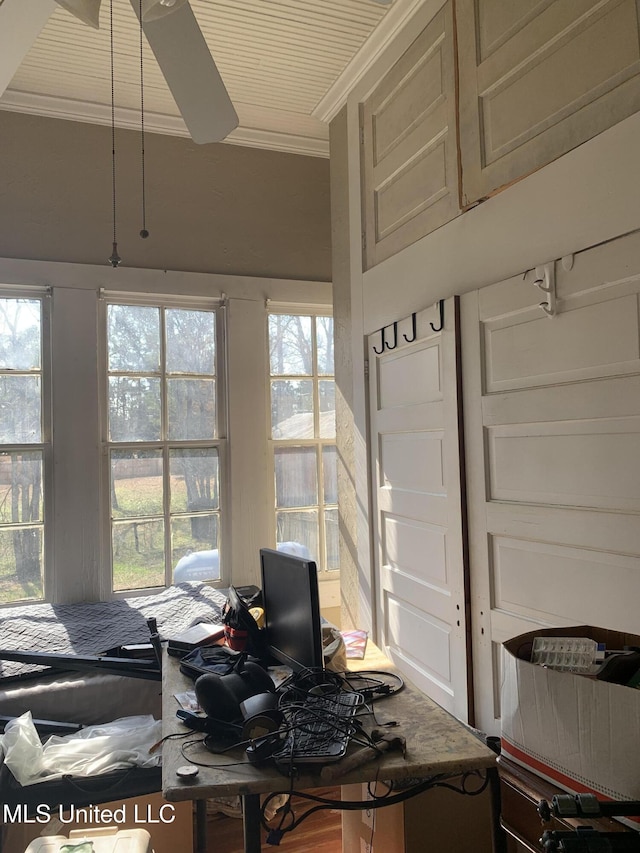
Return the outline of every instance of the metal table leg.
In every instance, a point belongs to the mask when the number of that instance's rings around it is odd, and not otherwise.
[[[242,797],[243,809],[244,839],[244,847],[245,853],[260,853],[261,847],[260,794],[249,794]]]
[[[195,853],[206,853],[207,847],[207,801],[203,799],[199,799],[195,801],[196,816],[195,814],[196,842],[196,849]]]

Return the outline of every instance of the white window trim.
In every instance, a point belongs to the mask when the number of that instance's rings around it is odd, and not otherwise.
[[[258,547],[275,545],[268,511],[268,450],[262,410],[251,396],[268,374],[263,347],[258,345],[258,328],[266,330],[267,300],[272,311],[277,304],[310,313],[313,306],[325,313],[333,311],[331,283],[128,268],[0,258],[0,286],[25,295],[35,288],[53,288],[61,298],[58,312],[54,299],[52,310],[55,337],[47,349],[52,355],[50,370],[57,396],[52,409],[56,480],[47,477],[55,492],[48,502],[51,554],[46,555],[45,597],[52,602],[90,601],[114,597],[105,591],[107,572],[103,567],[102,506],[96,505],[96,496],[102,493],[102,468],[98,435],[101,413],[98,409],[97,381],[101,374],[97,356],[98,299],[102,291],[148,298],[190,298],[227,301],[228,447],[227,460],[230,489],[228,517],[232,531],[226,535],[234,585],[259,584]],[[81,302],[86,327],[78,331],[97,342],[85,365],[79,365],[79,384],[68,388],[62,401],[59,390],[69,379],[64,373],[73,361],[64,337],[77,334],[71,317],[57,326],[60,313]],[[91,500],[69,502],[70,491],[77,480],[86,480]],[[87,427],[94,420],[96,425],[92,449]],[[64,412],[65,400],[76,406],[74,411]],[[250,392],[245,381],[249,359]],[[92,386],[95,400],[86,396]]]
[[[32,445],[3,445],[2,450],[9,450],[18,447],[42,451],[43,501],[43,527],[44,531],[43,550],[43,573],[42,582],[45,601],[49,597],[51,573],[49,569],[53,562],[53,525],[51,521],[54,515],[53,498],[52,412],[51,387],[51,340],[50,333],[51,311],[51,288],[43,286],[23,286],[0,284],[0,298],[12,298],[39,299],[41,303],[41,374],[42,378],[41,415],[41,441]],[[4,605],[8,607],[22,605],[23,600]]]
[[[267,330],[266,343],[266,366],[267,404],[265,429],[268,440],[271,473],[270,490],[270,504],[273,508],[273,527],[275,531],[275,520],[278,509],[276,505],[275,474],[275,449],[279,446],[312,446],[320,450],[324,445],[336,445],[337,435],[332,440],[319,438],[309,439],[291,439],[286,441],[271,438],[271,380],[279,378],[271,375],[270,360],[270,344]],[[279,303],[267,300],[266,325],[270,315],[274,315],[329,316],[333,317],[333,306],[319,304]],[[318,566],[318,579],[321,586],[320,593],[322,607],[340,607],[340,569],[325,569]],[[314,373],[312,378],[318,380],[322,379],[322,374]],[[319,411],[314,412],[314,421],[319,417]],[[294,378],[309,379],[308,375]],[[335,384],[335,371],[332,378]],[[320,478],[317,486],[320,488]]]
[[[207,298],[190,296],[141,294],[102,290],[99,295],[98,370],[98,383],[100,407],[101,465],[101,488],[102,565],[112,569],[111,507],[104,490],[104,485],[109,484],[111,475],[109,449],[112,445],[108,440],[108,379],[107,324],[107,306],[113,304],[215,311],[217,437],[213,439],[199,442],[189,441],[184,444],[190,447],[206,446],[216,448],[218,452],[220,499],[220,577],[211,584],[216,587],[228,587],[232,581],[230,567],[230,494],[228,456],[227,381],[226,328],[225,295],[218,298]],[[101,598],[119,598],[155,594],[166,587],[147,587],[137,590],[114,591],[112,572],[102,571],[101,576]],[[123,442],[125,448],[158,446],[157,442],[143,442]],[[163,443],[178,446],[182,442],[172,441]],[[169,495],[165,493],[164,500],[168,504]]]

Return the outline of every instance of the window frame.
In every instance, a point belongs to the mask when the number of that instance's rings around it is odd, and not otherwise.
[[[51,309],[51,287],[32,285],[27,286],[6,284],[0,285],[0,299],[40,300],[40,343],[41,413],[40,418],[41,442],[28,444],[20,443],[0,445],[1,452],[21,451],[38,451],[42,453],[42,493],[43,509],[41,522],[43,534],[42,558],[44,564],[41,568],[42,598],[21,599],[11,602],[0,602],[0,607],[22,606],[31,603],[41,603],[50,599],[53,577],[53,543],[54,539],[53,522],[54,515],[53,500],[53,464],[52,397]]]
[[[334,504],[326,504],[319,498],[324,496],[324,465],[323,454],[325,447],[335,447],[337,452],[337,421],[335,433],[332,438],[324,438],[319,435],[320,406],[319,383],[324,380],[334,381],[334,394],[337,389],[335,377],[335,345],[334,349],[334,370],[332,374],[322,374],[318,372],[318,352],[316,323],[312,323],[313,374],[288,374],[276,375],[271,373],[269,322],[270,317],[274,315],[296,315],[302,317],[311,317],[314,321],[319,317],[329,317],[334,321],[333,305],[294,303],[278,303],[267,300],[266,323],[266,335],[267,395],[268,405],[267,410],[266,431],[269,453],[272,491],[269,505],[273,507],[273,524],[274,536],[277,540],[277,517],[279,512],[294,512],[315,507],[296,507],[278,508],[277,503],[276,486],[275,451],[278,446],[289,447],[314,447],[316,451],[317,498],[318,522],[318,580],[324,584],[334,581],[339,583],[340,567],[330,569],[326,567],[326,556],[327,544],[325,514],[327,509],[336,510],[339,523],[338,501]],[[271,388],[272,380],[312,380],[314,407],[313,415],[314,427],[314,439],[276,439],[272,438]]]
[[[43,355],[49,358],[50,387],[55,391],[47,410],[51,412],[52,457],[49,461],[47,486],[53,491],[46,508],[49,531],[46,554],[45,601],[52,604],[111,600],[110,575],[104,561],[102,486],[104,467],[100,442],[100,417],[98,316],[100,295],[117,291],[126,303],[135,295],[193,304],[191,300],[220,301],[227,317],[224,332],[225,371],[228,431],[226,460],[230,493],[227,503],[228,513],[222,533],[226,546],[223,561],[235,586],[260,584],[259,547],[276,547],[269,501],[272,492],[267,437],[268,396],[265,378],[268,374],[266,323],[267,305],[284,303],[303,313],[318,305],[323,313],[332,313],[332,282],[122,266],[115,270],[103,262],[91,264],[0,258],[0,284],[19,296],[27,296],[39,289],[50,294],[50,340]],[[339,581],[322,584],[321,601],[323,608],[340,605]],[[29,600],[20,600],[15,606],[29,606]]]
[[[220,578],[206,582],[215,588],[228,587],[231,581],[230,560],[230,493],[228,453],[227,348],[226,309],[225,298],[153,293],[139,293],[121,290],[115,291],[102,289],[99,296],[98,315],[98,387],[100,416],[102,572],[100,580],[103,591],[101,596],[104,600],[155,594],[171,585],[173,572],[171,544],[169,473],[169,458],[171,449],[216,448],[218,453],[218,471],[220,504],[219,515],[220,546],[219,551]],[[212,311],[215,317],[215,389],[217,435],[213,439],[179,440],[169,439],[166,435],[157,441],[140,441],[110,442],[109,437],[107,309],[109,305],[126,305],[158,308],[162,310],[169,308]],[[124,450],[161,450],[163,461],[163,503],[165,566],[165,585],[123,590],[114,590],[110,488],[111,478],[111,449]],[[161,340],[161,382],[166,383],[164,340]],[[166,399],[166,386],[162,390],[162,400]]]

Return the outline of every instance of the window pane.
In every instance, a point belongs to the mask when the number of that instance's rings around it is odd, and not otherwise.
[[[153,521],[121,522],[114,522],[112,530],[113,574],[113,589],[117,591],[165,586],[164,559],[164,524],[161,518]]]
[[[23,527],[11,530],[0,528],[0,604],[21,600],[41,599],[43,595],[43,527],[39,525]]]
[[[188,373],[213,375],[215,371],[215,316],[212,312],[166,309],[166,368],[168,373]]]
[[[109,377],[109,431],[111,441],[151,441],[160,439],[161,431],[160,379],[125,377]]]
[[[324,489],[323,500],[325,504],[338,504],[337,481],[337,454],[335,446],[328,446],[323,448],[323,485]]]
[[[273,380],[271,384],[272,434],[273,439],[282,439],[301,438],[310,439],[314,438],[313,402],[313,382],[309,380]]]
[[[42,454],[39,452],[12,452],[10,453],[0,453],[0,524],[15,524],[43,520]]]
[[[207,439],[214,438],[216,433],[215,389],[215,380],[193,379],[169,379],[167,383],[168,409],[168,426],[169,438],[175,440],[198,439]]]
[[[40,376],[17,376],[5,375],[0,377],[0,443],[39,443],[41,439],[41,381]]]
[[[157,515],[163,513],[163,463],[161,451],[111,451],[111,512],[113,518],[138,517]]]
[[[338,522],[338,513],[337,509],[332,509],[325,512],[325,530],[326,552],[326,568],[329,570],[340,568],[339,549]]]
[[[315,447],[276,447],[275,455],[276,507],[297,507],[314,506],[318,504],[317,459]]]
[[[319,427],[321,438],[335,438],[336,432],[335,409],[335,382],[332,380],[321,380],[319,383],[319,406],[320,410]]]
[[[171,499],[171,513],[192,512],[219,509],[219,462],[217,449],[188,449],[171,450],[170,455]]]
[[[173,518],[171,523],[172,539],[172,563],[174,567],[173,582],[178,583],[193,581],[205,581],[218,580],[220,576],[219,543],[219,516],[215,514]]]
[[[313,375],[313,355],[311,327],[311,317],[294,315],[279,315],[271,314],[269,320],[270,366],[272,375]]]
[[[160,365],[160,316],[158,308],[150,307],[119,305],[108,305],[107,310],[108,334],[108,366],[110,371],[158,372]]]
[[[322,375],[334,375],[334,350],[333,327],[333,317],[316,317],[317,358],[318,365],[317,372]]]
[[[319,538],[318,513],[315,509],[311,511],[291,512],[277,512],[276,517],[277,530],[276,534],[278,543],[295,543],[306,546],[313,560],[318,561],[318,544]]]
[[[27,370],[38,370],[41,365],[41,304],[39,300],[30,300],[10,298],[1,298],[0,303],[0,369]]]

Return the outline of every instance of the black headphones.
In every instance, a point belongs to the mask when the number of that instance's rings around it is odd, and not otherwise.
[[[220,721],[229,722],[242,718],[240,704],[249,697],[259,693],[274,692],[274,685],[268,673],[258,664],[251,662],[240,661],[237,667],[231,672],[225,675],[219,675],[215,673],[207,673],[198,677],[195,682],[195,693],[200,706],[207,716]]]

